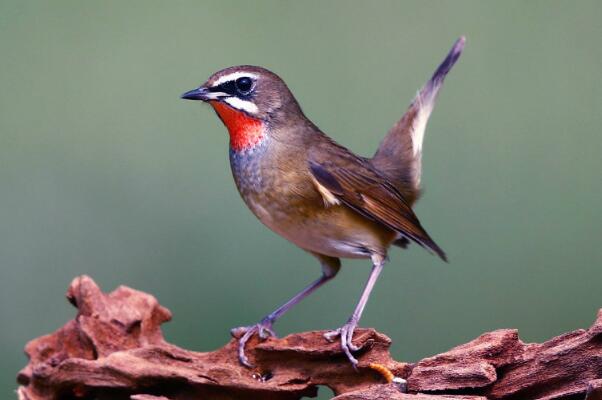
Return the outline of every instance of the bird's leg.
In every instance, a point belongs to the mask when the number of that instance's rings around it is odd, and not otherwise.
[[[372,255],[372,260],[373,266],[370,274],[358,303],[353,313],[345,324],[341,327],[335,330],[326,333],[324,336],[328,341],[333,341],[335,337],[340,336],[341,343],[341,347],[349,360],[355,368],[359,362],[350,352],[359,350],[361,348],[352,344],[353,333],[360,319],[371,292],[383,268],[386,258],[379,255]]]
[[[245,354],[245,347],[247,342],[253,335],[257,333],[259,338],[263,340],[271,336],[275,336],[275,332],[271,329],[274,322],[291,308],[335,276],[340,268],[340,262],[338,258],[329,257],[321,255],[315,254],[319,259],[322,266],[322,276],[310,284],[285,303],[266,316],[258,323],[254,325],[240,327],[231,329],[231,335],[236,338],[239,338],[238,349],[238,353],[239,361],[244,365],[250,368],[254,367]]]

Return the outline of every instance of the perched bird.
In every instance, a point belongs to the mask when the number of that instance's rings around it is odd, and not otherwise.
[[[246,65],[227,68],[213,74],[203,85],[182,95],[183,99],[204,101],[211,105],[229,132],[230,140],[230,163],[236,185],[245,203],[263,224],[317,258],[322,268],[322,275],[287,302],[265,317],[258,324],[233,329],[232,334],[239,339],[238,353],[241,364],[252,366],[245,353],[245,344],[256,333],[263,340],[274,333],[271,325],[292,307],[336,275],[341,265],[340,258],[369,258],[373,264],[370,275],[352,315],[343,326],[324,335],[328,341],[340,336],[341,348],[355,367],[358,362],[352,353],[360,349],[351,340],[374,285],[384,266],[390,245],[405,247],[412,241],[445,260],[447,256],[423,228],[412,208],[420,193],[422,143],[426,125],[445,77],[459,57],[464,47],[465,39],[461,37],[427,83],[418,93],[405,114],[389,131],[372,158],[358,156],[329,138],[305,116],[293,95],[281,78],[264,68]]]

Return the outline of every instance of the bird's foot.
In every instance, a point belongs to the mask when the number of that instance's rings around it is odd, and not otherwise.
[[[238,357],[241,364],[252,369],[254,366],[249,360],[245,353],[246,344],[253,335],[257,334],[261,341],[271,337],[276,337],[276,335],[272,328],[273,321],[265,318],[258,323],[254,325],[233,328],[230,332],[233,337],[238,339]]]
[[[340,337],[341,344],[341,348],[355,369],[357,369],[358,361],[352,354],[352,352],[355,352],[361,349],[364,346],[357,346],[352,343],[353,334],[355,329],[357,325],[357,322],[351,320],[341,327],[335,330],[330,331],[324,334],[324,338],[330,342],[334,341],[336,337]]]

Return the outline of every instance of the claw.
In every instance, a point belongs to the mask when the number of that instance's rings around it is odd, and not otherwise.
[[[254,325],[238,327],[231,329],[230,333],[234,338],[238,338],[238,357],[241,364],[249,368],[253,368],[254,366],[249,360],[245,353],[246,344],[254,334],[257,334],[261,341],[271,337],[275,337],[276,335],[272,328],[272,321],[262,321]]]
[[[334,342],[334,339],[338,336],[340,335],[340,327],[339,329],[333,330],[330,331],[323,334],[323,337],[329,342]]]
[[[341,348],[354,368],[357,370],[358,360],[351,353],[359,350],[364,346],[357,346],[352,343],[353,334],[356,327],[356,323],[349,322],[341,327],[335,330],[327,332],[323,335],[326,340],[333,343],[335,337],[339,336],[341,341]]]
[[[276,334],[272,328],[268,326],[260,324],[258,324],[259,330],[259,337],[263,340],[267,339],[269,337],[276,337]]]
[[[350,337],[348,343],[349,349],[354,352],[356,352],[360,350],[364,347],[364,344],[358,346],[353,344]]]

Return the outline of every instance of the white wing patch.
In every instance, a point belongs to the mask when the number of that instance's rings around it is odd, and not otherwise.
[[[212,86],[217,86],[223,83],[236,80],[237,79],[243,77],[249,77],[254,79],[255,80],[257,79],[257,75],[252,73],[247,72],[237,71],[238,72],[233,72],[233,73],[222,76],[212,83]]]
[[[236,97],[227,97],[222,100],[234,108],[239,110],[244,111],[250,114],[255,114],[258,112],[258,108],[253,102],[240,99]]]
[[[340,203],[340,201],[326,188],[322,185],[312,176],[311,178],[313,183],[318,191],[321,195],[323,199],[325,207],[328,207],[341,204]]]

